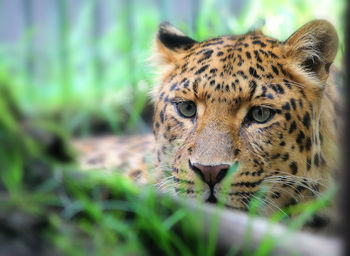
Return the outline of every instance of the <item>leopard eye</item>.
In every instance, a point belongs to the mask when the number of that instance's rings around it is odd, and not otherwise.
[[[178,111],[183,117],[188,118],[193,118],[196,114],[196,106],[194,102],[190,101],[184,101],[176,104],[176,107]]]
[[[259,123],[262,123],[267,122],[274,113],[273,110],[272,110],[268,108],[257,106],[259,107],[253,107],[250,112],[251,119]]]

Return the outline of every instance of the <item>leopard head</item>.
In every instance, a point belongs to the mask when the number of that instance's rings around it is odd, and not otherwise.
[[[261,213],[269,214],[276,209],[317,196],[330,180],[332,166],[335,160],[329,148],[334,146],[333,103],[330,96],[332,89],[327,83],[330,66],[334,59],[337,51],[338,39],[334,28],[329,22],[322,20],[315,20],[303,26],[283,42],[266,36],[258,32],[252,32],[242,35],[222,36],[199,42],[189,37],[168,23],[161,23],[155,42],[155,58],[160,71],[159,84],[154,90],[155,111],[153,128],[156,140],[157,165],[167,174],[160,186],[169,191],[191,197],[199,197],[206,201],[215,203],[220,198],[224,198],[224,203],[227,207],[246,210],[252,198],[256,198],[259,191],[263,191]]]

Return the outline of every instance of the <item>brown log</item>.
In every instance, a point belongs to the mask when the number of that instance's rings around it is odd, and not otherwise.
[[[245,242],[249,224],[251,228],[250,230],[249,252],[254,252],[259,246],[262,240],[268,235],[279,240],[277,244],[273,248],[268,255],[302,255],[315,256],[328,255],[332,256],[343,255],[343,245],[342,240],[338,237],[331,237],[318,235],[303,231],[291,231],[285,226],[281,224],[271,223],[266,219],[261,217],[256,217],[250,218],[247,213],[232,210],[222,209],[209,205],[200,205],[189,202],[182,202],[179,204],[185,204],[192,210],[196,212],[200,211],[204,211],[204,227],[205,235],[208,236],[211,228],[211,223],[219,218],[218,222],[217,243],[217,255],[224,255],[234,246],[242,249]]]

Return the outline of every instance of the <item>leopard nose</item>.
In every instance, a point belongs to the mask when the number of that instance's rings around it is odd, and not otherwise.
[[[231,166],[227,164],[209,165],[203,165],[199,163],[193,163],[193,165],[190,161],[190,166],[192,170],[200,176],[202,180],[208,184],[211,187],[220,182],[226,175],[230,167]]]

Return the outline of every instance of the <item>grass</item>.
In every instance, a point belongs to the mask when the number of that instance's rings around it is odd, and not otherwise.
[[[1,181],[0,186],[1,216],[0,220],[3,234],[11,242],[16,241],[10,249],[23,251],[30,254],[34,249],[44,253],[52,250],[69,255],[84,255],[88,253],[100,255],[111,253],[119,255],[123,255],[131,253],[144,254],[159,252],[169,255],[192,255],[196,252],[181,237],[182,227],[189,227],[188,210],[175,208],[175,204],[168,198],[160,198],[155,196],[155,191],[151,188],[145,188],[141,191],[131,181],[116,174],[111,175],[101,172],[91,172],[86,174],[76,171],[74,165],[70,163],[69,158],[62,158],[60,151],[51,152],[46,142],[47,137],[52,135],[52,140],[61,141],[65,138],[58,133],[36,125],[37,119],[29,131],[21,125],[26,117],[21,114],[17,117],[14,113],[22,113],[17,109],[13,109],[13,99],[6,89],[1,85],[1,110],[8,114],[0,116],[1,136],[2,142],[8,143],[12,147],[1,150],[1,163]],[[187,229],[186,236],[197,241],[194,245],[200,242],[200,234],[191,234]],[[33,138],[32,132],[39,134],[38,138]],[[191,226],[194,218],[190,218]],[[181,220],[182,226],[177,226]],[[19,215],[20,219],[14,217]],[[22,230],[28,233],[23,234]]]
[[[73,136],[87,136],[100,132],[126,133],[147,131],[148,127],[146,123],[150,116],[142,117],[147,100],[147,92],[153,85],[154,71],[145,61],[150,55],[150,46],[159,22],[170,17],[174,0],[162,3],[168,12],[155,5],[153,1],[105,1],[116,16],[107,31],[101,32],[94,22],[99,1],[85,1],[77,15],[77,22],[73,25],[68,16],[69,1],[57,0],[52,40],[41,46],[41,54],[32,52],[35,35],[41,27],[28,27],[21,39],[12,46],[0,43],[0,177],[0,224],[7,240],[0,247],[27,252],[57,252],[70,255],[148,254],[187,255],[213,255],[217,248],[216,242],[219,211],[211,224],[211,231],[208,238],[203,237],[203,212],[194,213],[166,196],[159,198],[152,187],[138,188],[127,179],[118,175],[99,172],[80,173],[72,161],[73,154],[67,144]],[[341,49],[336,62],[341,67],[341,54],[344,48],[342,18],[345,1],[279,1],[247,1],[235,18],[227,11],[228,1],[202,0],[192,27],[174,18],[172,22],[197,40],[228,33],[244,33],[253,28],[262,27],[262,31],[284,41],[295,29],[316,16],[316,9],[326,10],[339,31]],[[292,231],[299,229],[311,215],[326,205],[334,195],[336,188],[332,188],[324,196],[314,202],[296,208],[284,209],[288,213],[298,212],[302,214],[293,221],[289,223],[281,212],[271,218],[271,223],[284,221]],[[267,234],[254,255],[268,255],[279,240]],[[251,201],[250,214],[252,221],[256,215],[259,204],[257,199]],[[236,255],[243,249],[234,244],[228,255]],[[250,255],[248,225],[245,252]]]

